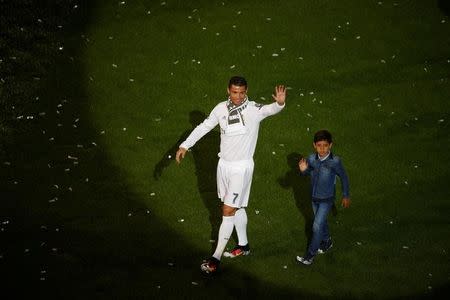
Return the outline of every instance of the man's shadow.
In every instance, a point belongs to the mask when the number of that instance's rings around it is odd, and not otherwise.
[[[312,235],[312,226],[314,219],[314,215],[311,202],[311,191],[310,176],[302,176],[299,170],[298,163],[303,156],[298,153],[294,152],[287,155],[287,164],[289,168],[286,172],[284,176],[279,178],[278,182],[283,188],[287,189],[291,188],[292,190],[296,205],[305,220],[304,233],[307,239],[308,244],[310,243]],[[333,204],[332,213],[334,215],[338,214],[336,208]]]
[[[197,179],[197,185],[200,196],[209,213],[209,219],[211,226],[210,240],[214,242],[218,232],[222,217],[221,208],[221,203],[218,199],[217,192],[216,171],[218,160],[218,156],[220,141],[220,137],[218,132],[213,130],[200,139],[190,150],[194,160],[195,166],[195,172]],[[192,129],[185,131],[173,145],[165,153],[159,162],[154,166],[153,177],[157,180],[162,176],[163,170],[169,166],[175,159],[176,153],[180,145],[189,135],[196,126],[203,122],[206,117],[205,113],[196,110],[189,113],[189,119]],[[215,247],[215,243],[211,242],[211,250],[213,251]]]

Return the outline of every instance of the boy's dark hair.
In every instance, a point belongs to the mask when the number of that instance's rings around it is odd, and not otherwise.
[[[326,141],[331,144],[332,142],[332,136],[330,132],[326,130],[320,130],[316,132],[314,136],[314,143],[316,143],[319,141]]]
[[[229,81],[228,87],[229,89],[232,85],[239,86],[245,86],[243,87],[247,88],[247,82],[245,78],[244,77],[236,76],[232,76]]]

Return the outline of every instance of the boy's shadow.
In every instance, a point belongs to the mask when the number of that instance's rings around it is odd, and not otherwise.
[[[308,244],[310,243],[312,235],[312,226],[314,219],[314,215],[311,202],[311,191],[310,176],[301,176],[298,165],[299,161],[303,156],[298,153],[294,152],[287,155],[287,162],[289,169],[284,176],[278,179],[278,183],[285,189],[292,188],[293,193],[296,205],[305,220],[304,232],[307,239]],[[335,206],[333,206],[332,211],[334,216],[337,212]]]
[[[195,173],[197,177],[197,185],[200,196],[209,213],[209,219],[211,226],[210,240],[215,240],[216,236],[218,232],[222,216],[221,211],[221,203],[218,199],[217,192],[216,171],[218,160],[218,156],[220,141],[219,133],[215,131],[211,131],[196,143],[190,150],[194,159],[195,167]],[[196,110],[189,113],[189,120],[193,128],[185,131],[169,150],[168,149],[159,162],[154,166],[153,177],[157,180],[161,177],[164,169],[166,168],[175,160],[175,156],[180,144],[185,140],[196,126],[203,122],[206,117],[205,113]],[[215,243],[211,243],[211,250],[214,251]]]

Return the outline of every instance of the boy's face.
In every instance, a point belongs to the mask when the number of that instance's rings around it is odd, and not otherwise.
[[[241,104],[246,97],[247,93],[247,89],[245,86],[241,86],[231,85],[232,86],[227,89],[230,99],[234,105],[238,105]]]
[[[325,156],[329,153],[332,146],[332,143],[327,142],[329,141],[322,140],[324,141],[318,141],[315,143],[313,143],[313,146],[316,151],[319,155],[320,157],[324,157]]]

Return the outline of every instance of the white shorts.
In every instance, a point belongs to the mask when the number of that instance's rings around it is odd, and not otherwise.
[[[231,162],[220,159],[217,168],[217,186],[218,196],[224,204],[236,208],[247,207],[248,203],[251,185],[254,166],[253,160],[246,160]]]

